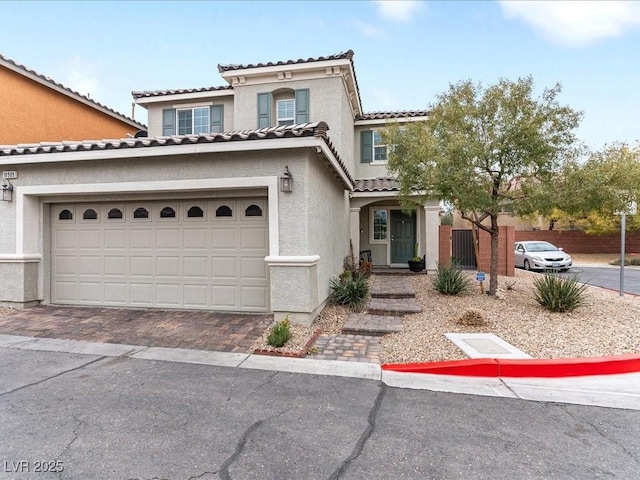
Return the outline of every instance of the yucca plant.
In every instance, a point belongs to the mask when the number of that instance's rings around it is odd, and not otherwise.
[[[288,340],[292,337],[288,315],[282,321],[278,322],[272,327],[268,336],[267,341],[268,345],[278,348],[284,346]]]
[[[457,263],[453,261],[444,265],[438,262],[436,274],[431,280],[434,287],[437,291],[445,295],[456,295],[464,293],[470,289],[472,285],[472,281],[468,275],[461,269]]]
[[[586,291],[587,285],[577,281],[577,275],[567,276],[561,276],[556,273],[546,273],[541,277],[534,279],[534,286],[535,290],[534,295],[537,302],[552,312],[564,312],[571,311],[586,303]]]
[[[369,291],[369,287],[366,276],[355,273],[351,277],[343,278],[342,276],[338,278],[334,278],[330,280],[330,286],[331,292],[330,297],[330,301],[335,304],[346,305],[352,308],[358,308],[362,306],[366,300]]]

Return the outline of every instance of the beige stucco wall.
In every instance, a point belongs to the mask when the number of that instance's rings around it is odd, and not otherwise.
[[[330,77],[320,79],[288,80],[252,85],[238,85],[234,87],[235,97],[234,113],[235,130],[251,130],[257,128],[257,97],[258,93],[272,92],[281,89],[309,89],[309,120],[313,122],[324,121],[329,125],[329,136],[341,157],[348,159],[351,155],[351,149],[353,122],[341,77]],[[275,108],[274,103],[272,112],[272,124],[276,125]],[[347,124],[343,123],[345,118],[351,119]]]
[[[385,124],[380,125],[375,125],[359,126],[355,127],[354,142],[354,170],[355,178],[370,178],[389,177],[389,175],[386,162],[374,163],[360,163],[361,153],[360,136],[362,131],[375,130],[382,130],[385,128]]]

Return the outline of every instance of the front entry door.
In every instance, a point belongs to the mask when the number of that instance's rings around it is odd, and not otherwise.
[[[415,232],[415,212],[409,215],[400,210],[391,210],[391,263],[394,264],[405,264],[414,257]]]

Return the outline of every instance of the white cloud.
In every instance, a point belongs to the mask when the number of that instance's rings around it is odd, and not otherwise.
[[[84,95],[94,98],[100,91],[100,83],[98,79],[99,75],[98,73],[99,67],[95,64],[83,60],[78,56],[74,56],[69,62],[65,72],[63,84],[68,87]]]
[[[629,1],[526,1],[500,0],[500,4],[505,15],[510,18],[520,18],[541,32],[548,38],[557,42],[573,45],[585,44],[602,38],[619,36],[626,30],[640,27],[640,3]]]
[[[378,0],[374,2],[380,15],[385,18],[393,21],[397,21],[406,23],[410,22],[415,14],[421,10],[423,6],[423,2],[415,0]]]

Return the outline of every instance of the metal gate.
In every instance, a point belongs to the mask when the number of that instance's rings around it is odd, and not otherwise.
[[[468,269],[476,269],[477,265],[475,255],[475,251],[473,243],[472,230],[452,230],[452,256],[454,260],[461,268]]]

